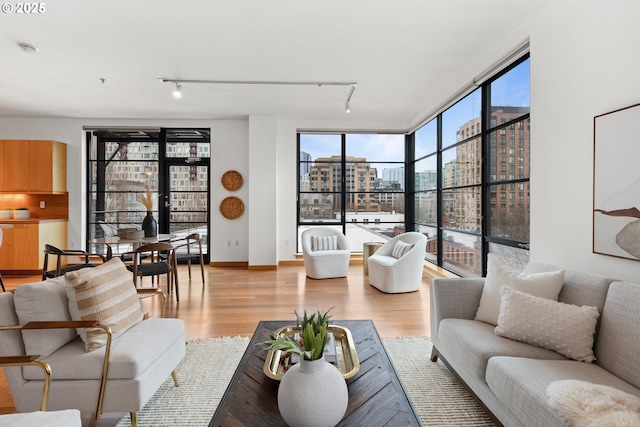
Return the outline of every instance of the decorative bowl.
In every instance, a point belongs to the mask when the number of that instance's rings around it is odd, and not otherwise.
[[[13,217],[13,211],[10,209],[4,209],[0,210],[0,220],[5,220],[12,219]]]
[[[19,210],[17,209],[13,211],[13,218],[17,220],[25,220],[30,218],[30,211],[28,210],[23,210],[25,209]]]
[[[135,228],[119,228],[117,231],[117,233],[118,237],[123,238],[127,238],[129,232],[133,231],[137,231],[137,229]]]
[[[134,229],[127,232],[126,238],[130,240],[135,239],[139,239],[144,237],[145,236],[145,232],[142,230],[141,230]]]

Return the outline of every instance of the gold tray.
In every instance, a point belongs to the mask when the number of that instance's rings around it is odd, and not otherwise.
[[[345,379],[349,379],[358,373],[360,366],[355,347],[350,330],[339,326],[329,325],[327,329],[329,332],[333,332],[335,338],[337,362],[335,364],[342,374]],[[279,381],[287,370],[287,366],[281,361],[282,350],[269,350],[264,364],[263,371],[268,377]],[[288,336],[292,337],[296,332],[300,332],[301,328],[294,326],[287,326],[277,330],[274,335],[277,336]]]

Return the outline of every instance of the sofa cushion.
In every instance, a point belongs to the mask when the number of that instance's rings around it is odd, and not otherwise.
[[[392,251],[392,255],[393,257],[398,259],[405,255],[407,253],[413,248],[413,244],[406,243],[400,240],[397,240]]]
[[[369,257],[368,260],[369,263],[373,262],[387,267],[392,266],[398,262],[398,259],[392,256],[374,254]]]
[[[538,297],[504,287],[502,293],[502,298],[498,323],[494,331],[498,335],[553,350],[571,359],[589,363],[594,360],[593,347],[595,330],[599,315],[597,308],[586,306],[580,307]]]
[[[118,336],[144,318],[131,273],[119,258],[114,258],[109,261],[95,268],[85,269],[67,273],[65,276],[68,282],[67,293],[69,300],[69,309],[73,320],[97,320],[102,324],[110,327],[114,338]],[[78,332],[85,343],[85,347],[88,352],[106,344],[106,335],[101,328],[80,328]]]
[[[522,292],[553,300],[557,300],[558,295],[563,285],[564,271],[560,269],[555,271],[532,274],[519,273],[509,267],[501,265],[498,259],[492,254],[488,254],[487,274],[480,302],[475,319],[481,321],[494,325],[497,325],[500,308],[501,294],[501,287],[507,286]]]
[[[15,291],[14,301],[16,313],[20,324],[25,324],[32,321],[68,321],[72,320],[69,310],[66,289],[65,277],[61,276],[54,279],[41,282],[21,285]],[[28,330],[22,331],[22,335],[26,353],[33,355],[40,355],[43,359],[65,344],[77,338],[78,334],[75,329],[55,329],[51,330]]]
[[[128,379],[137,377],[156,361],[163,353],[174,346],[176,341],[182,342],[182,348],[185,341],[184,322],[179,319],[150,318],[144,321],[140,322],[112,341],[111,353],[109,363],[108,379]],[[47,361],[55,375],[56,380],[67,379],[100,379],[105,349],[104,345],[92,352],[86,352],[82,341],[78,339],[63,347],[48,357]],[[25,379],[42,379],[42,372],[40,368],[28,366],[23,368]]]
[[[598,333],[595,351],[600,366],[637,387],[640,388],[640,332],[640,285],[626,282],[614,282],[610,286],[601,317],[600,329]]]
[[[312,251],[334,250],[338,250],[337,238],[336,234],[329,236],[311,236]]]
[[[639,390],[595,364],[588,364],[571,360],[553,360],[531,359],[519,357],[492,357],[487,366],[486,379],[487,383],[498,399],[508,407],[512,409],[523,425],[551,427],[556,426],[567,426],[560,417],[558,411],[550,404],[546,389],[551,383],[561,380],[572,379],[610,386],[636,396],[640,396]]]
[[[483,322],[472,320],[447,318],[441,321],[438,334],[440,338],[438,349],[445,359],[453,366],[456,371],[464,371],[477,378],[484,379],[487,363],[491,357],[505,355],[520,357],[555,359],[566,360],[563,356],[553,351],[495,335],[493,326]]]

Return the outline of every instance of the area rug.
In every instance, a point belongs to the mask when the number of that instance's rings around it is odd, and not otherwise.
[[[180,387],[174,388],[172,378],[168,379],[138,414],[138,425],[143,426],[207,426],[249,342],[248,338],[235,337],[190,341],[187,345],[187,355],[177,369]],[[431,342],[425,337],[402,337],[383,340],[398,373],[424,426],[458,426],[489,427],[494,425],[442,362],[430,363]],[[116,427],[131,427],[128,414],[118,423]]]

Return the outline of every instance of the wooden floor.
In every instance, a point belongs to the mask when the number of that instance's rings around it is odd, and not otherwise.
[[[307,278],[302,265],[280,267],[278,270],[250,271],[245,268],[205,267],[205,285],[202,284],[199,268],[192,269],[193,278],[189,281],[186,266],[179,266],[180,292],[180,302],[176,303],[174,294],[167,305],[165,317],[176,317],[184,320],[188,339],[211,337],[238,336],[250,337],[260,320],[295,320],[294,310],[301,312],[305,309],[309,312],[331,309],[333,319],[372,319],[381,338],[417,335],[429,335],[429,282],[431,278],[425,273],[421,289],[417,292],[402,294],[385,294],[369,285],[361,264],[351,265],[347,278],[316,280]],[[8,388],[3,373],[0,377],[0,414],[15,412]],[[8,291],[24,283],[39,281],[39,277],[13,277],[4,275],[3,278]],[[156,317],[160,315],[159,303],[154,298],[143,301],[143,309]],[[85,425],[103,426],[114,425],[116,421],[106,416],[99,422],[83,421]],[[142,286],[150,286],[149,281]]]

